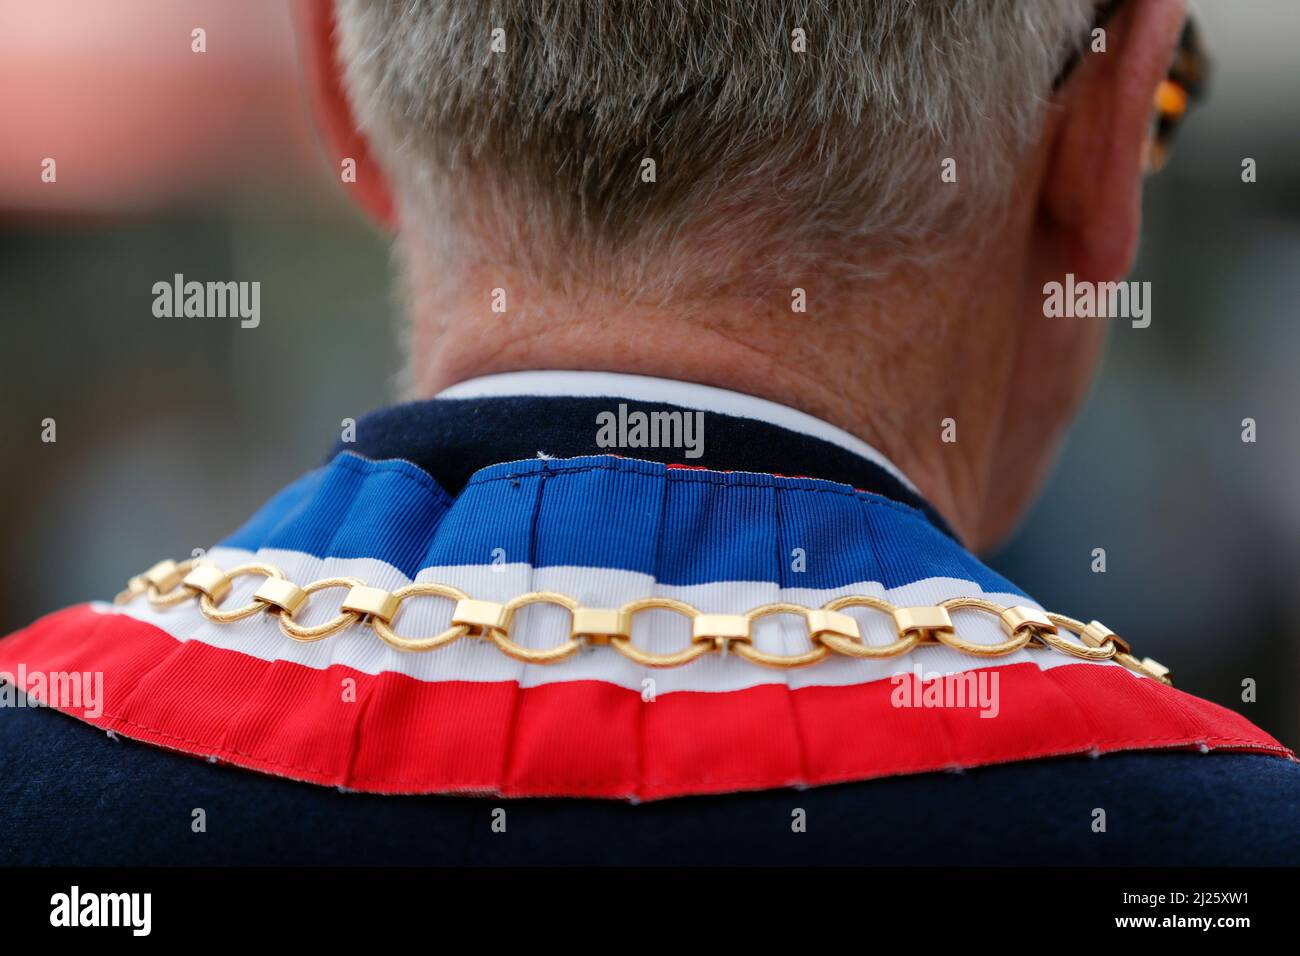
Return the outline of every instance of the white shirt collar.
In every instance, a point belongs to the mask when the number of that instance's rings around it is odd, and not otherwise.
[[[668,379],[622,373],[591,371],[540,370],[503,373],[468,379],[440,392],[437,397],[455,399],[515,396],[617,397],[638,401],[662,403],[760,421],[823,440],[853,453],[886,470],[915,493],[916,487],[890,460],[870,445],[838,427],[799,410],[765,399],[722,388]]]

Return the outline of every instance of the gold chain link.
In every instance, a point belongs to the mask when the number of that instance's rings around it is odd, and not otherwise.
[[[933,606],[901,607],[869,595],[842,595],[817,608],[785,602],[762,605],[743,614],[707,614],[688,603],[665,597],[640,598],[616,608],[590,608],[564,594],[532,591],[502,603],[474,599],[456,587],[435,583],[414,583],[389,592],[351,577],[326,577],[299,587],[274,566],[256,561],[224,571],[209,562],[167,560],[132,578],[113,603],[124,605],[143,595],[154,609],[166,610],[193,598],[204,617],[216,623],[230,623],[264,612],[275,616],[285,637],[300,642],[319,641],[363,621],[388,646],[404,652],[425,652],[450,645],[463,637],[487,640],[509,657],[530,664],[550,665],[569,659],[586,645],[607,645],[641,666],[659,668],[679,667],[710,653],[732,653],[752,663],[781,670],[814,665],[832,654],[859,659],[895,658],[919,646],[940,644],[975,657],[998,657],[1029,647],[1046,648],[1086,661],[1112,660],[1136,672],[1171,685],[1169,670],[1150,658],[1134,658],[1128,643],[1097,621],[1087,623],[1027,606],[1005,607],[981,598],[958,596]],[[632,641],[632,622],[637,613],[663,609],[687,617],[692,628],[691,645],[675,654],[654,654],[638,648]],[[571,616],[568,640],[551,648],[530,649],[510,638],[516,611],[537,604],[561,608]],[[764,618],[784,613],[803,617],[812,647],[797,654],[774,654],[758,650],[753,643],[754,623]],[[398,634],[393,625],[407,599],[427,595],[455,602],[449,628],[435,635],[409,637]],[[950,611],[976,611],[996,618],[1007,639],[997,644],[975,644],[956,635]],[[898,639],[884,646],[864,642],[857,620],[843,610],[859,606],[891,618]],[[346,587],[338,615],[321,624],[307,627],[295,621],[317,591]],[[238,576],[263,576],[249,604],[225,611],[220,606]]]

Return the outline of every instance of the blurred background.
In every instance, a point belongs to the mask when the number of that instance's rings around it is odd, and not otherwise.
[[[288,7],[269,0],[0,0],[0,634],[70,602],[112,596],[127,578],[162,556],[181,556],[219,540],[280,486],[320,462],[343,420],[394,399],[401,333],[386,244],[344,197],[312,131]],[[1021,530],[990,562],[1051,608],[1104,621],[1174,670],[1179,687],[1239,710],[1292,747],[1300,746],[1300,295],[1300,4],[1292,0],[1207,0],[1196,8],[1217,65],[1210,100],[1190,118],[1167,169],[1148,186],[1144,243],[1134,278],[1154,283],[1154,319],[1146,330],[1117,321],[1103,373],[1044,493]],[[177,273],[189,279],[261,281],[261,326],[244,332],[235,320],[154,318],[152,285]],[[1257,421],[1257,443],[1241,442],[1242,418]],[[1258,182],[1242,184],[1241,162],[1256,159]],[[57,183],[40,181],[44,158],[57,161]],[[190,52],[195,27],[205,29],[207,53]],[[1259,685],[1256,703],[1240,699],[1246,677]],[[1091,571],[1095,548],[1106,549],[1106,573]],[[54,419],[57,442],[42,442],[43,420]]]

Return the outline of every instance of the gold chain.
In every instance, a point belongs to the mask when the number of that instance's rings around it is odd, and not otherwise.
[[[422,652],[450,645],[464,636],[489,641],[509,657],[531,664],[555,664],[571,657],[586,645],[607,645],[641,666],[678,667],[710,653],[732,652],[751,663],[783,670],[810,665],[836,654],[850,658],[877,659],[898,657],[921,645],[941,644],[973,656],[998,657],[1032,646],[1050,648],[1072,657],[1094,661],[1113,660],[1134,671],[1170,684],[1169,670],[1150,658],[1136,659],[1123,639],[1095,620],[1086,625],[1075,619],[1025,606],[1005,607],[978,597],[955,597],[933,606],[901,607],[868,595],[840,596],[817,608],[786,602],[762,605],[743,614],[708,614],[687,603],[665,597],[645,597],[614,608],[590,608],[568,596],[553,592],[529,592],[502,603],[478,600],[451,585],[417,582],[389,592],[351,577],[322,578],[301,587],[289,581],[278,567],[258,561],[223,570],[209,562],[165,560],[130,580],[114,604],[127,604],[143,594],[153,608],[162,610],[194,599],[207,620],[228,624],[263,612],[274,615],[284,636],[299,642],[316,642],[364,621],[383,642],[401,651]],[[654,654],[638,648],[632,641],[632,617],[647,610],[669,610],[691,621],[692,636],[690,646],[674,654]],[[510,638],[515,612],[534,603],[558,606],[571,614],[570,634],[564,643],[541,650],[526,648]],[[434,596],[455,602],[450,627],[432,636],[406,637],[392,628],[405,600],[418,596]],[[812,647],[799,654],[771,654],[753,646],[754,622],[781,613],[804,618]],[[973,609],[996,617],[1008,639],[992,645],[969,642],[956,634],[949,612]],[[870,645],[863,641],[857,620],[844,611],[857,606],[891,617],[898,639],[886,645]],[[320,625],[305,626],[295,621],[315,592],[336,588],[348,589],[336,616]],[[237,608],[221,609],[235,577],[262,576],[251,602]],[[1078,641],[1062,636],[1062,631],[1077,635]]]

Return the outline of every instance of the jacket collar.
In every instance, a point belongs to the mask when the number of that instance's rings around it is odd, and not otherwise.
[[[950,538],[956,535],[895,464],[865,442],[827,422],[787,406],[734,391],[679,381],[618,373],[579,371],[534,371],[487,376],[461,382],[431,399],[389,407],[360,418],[353,442],[340,441],[334,452],[351,451],[371,459],[394,458],[407,459],[431,475],[447,492],[456,493],[477,470],[501,462],[540,457],[559,458],[611,454],[674,466],[816,478],[838,482],[915,507]]]

